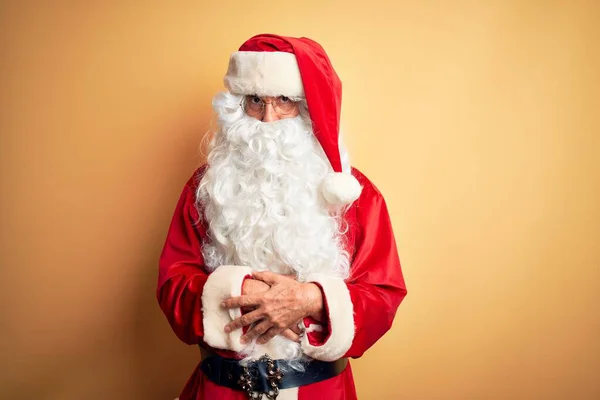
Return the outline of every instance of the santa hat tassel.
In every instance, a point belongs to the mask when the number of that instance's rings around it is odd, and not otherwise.
[[[338,172],[334,172],[328,174],[323,181],[321,189],[323,196],[328,203],[334,206],[341,206],[353,203],[361,195],[362,188],[357,179],[349,173]]]

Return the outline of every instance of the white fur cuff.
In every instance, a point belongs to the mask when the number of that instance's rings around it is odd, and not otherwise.
[[[268,96],[304,97],[302,80],[296,58],[294,54],[285,52],[261,52],[239,51],[231,54],[227,73],[224,79],[225,86],[232,94]]]
[[[326,342],[319,346],[315,346],[311,345],[308,339],[308,335],[303,335],[301,343],[302,348],[305,354],[315,359],[323,361],[335,361],[342,357],[348,350],[351,346],[354,338],[354,327],[353,306],[348,288],[342,279],[317,274],[310,277],[307,281],[317,283],[322,287],[328,312],[330,335]]]
[[[243,346],[240,342],[242,331],[241,329],[237,329],[227,334],[224,330],[225,325],[237,318],[241,317],[241,310],[238,308],[226,310],[220,305],[223,301],[231,297],[240,296],[243,282],[246,276],[252,275],[252,269],[249,267],[225,265],[219,267],[209,275],[204,287],[202,295],[203,324],[204,328],[204,341],[213,348],[237,351],[238,352],[242,350]]]

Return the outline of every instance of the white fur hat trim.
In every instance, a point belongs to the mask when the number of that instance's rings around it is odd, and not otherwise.
[[[233,94],[247,95],[270,96],[305,97],[302,80],[295,55],[287,52],[264,52],[238,51],[231,54],[227,73],[224,79],[225,86]]]

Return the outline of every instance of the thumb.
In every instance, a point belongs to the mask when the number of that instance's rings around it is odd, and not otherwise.
[[[263,271],[259,272],[253,272],[253,274],[252,274],[254,278],[262,281],[270,285],[270,286],[280,281],[281,277],[280,276],[269,271]]]

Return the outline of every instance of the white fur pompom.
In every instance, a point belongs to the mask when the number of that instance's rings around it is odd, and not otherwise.
[[[322,194],[327,202],[332,205],[338,206],[350,204],[356,200],[361,195],[362,188],[355,177],[348,173],[339,173],[329,173],[324,179],[322,185]]]

